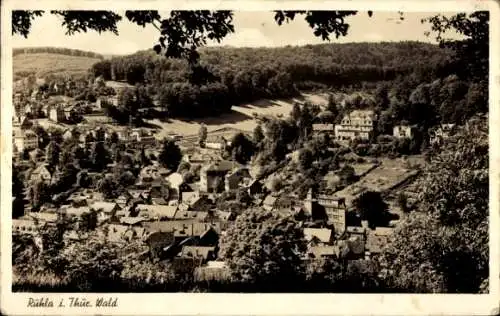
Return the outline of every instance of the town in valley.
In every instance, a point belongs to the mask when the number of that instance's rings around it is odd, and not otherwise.
[[[431,196],[449,208],[470,207],[444,201],[446,192],[435,184],[445,177],[433,169],[441,159],[459,164],[452,151],[462,145],[488,123],[487,80],[473,80],[447,66],[449,53],[438,45],[414,42],[326,44],[277,48],[209,48],[201,51],[201,60],[210,67],[189,70],[187,65],[174,59],[163,59],[152,50],[110,58],[94,53],[51,47],[14,49],[14,75],[12,133],[12,214],[14,291],[40,291],[51,288],[66,290],[111,292],[150,291],[387,291],[395,289],[381,286],[382,274],[391,275],[392,263],[398,255],[396,244],[411,247],[412,218],[419,218],[423,208],[433,204]],[[94,59],[79,75],[66,71],[19,70],[32,55],[34,61],[53,58]],[[417,278],[413,276],[393,284],[413,283],[410,291],[445,291],[448,278]],[[472,177],[479,188],[479,173],[488,170],[472,162],[459,177]],[[472,287],[478,292],[482,281],[463,275],[465,285],[455,285],[459,292]],[[465,179],[449,194],[467,200],[460,185],[468,188]],[[424,223],[442,223],[432,215],[419,226],[424,237]],[[213,73],[216,78],[192,83],[192,72],[198,79]],[[448,239],[436,236],[442,244]],[[411,263],[421,259],[406,258]]]

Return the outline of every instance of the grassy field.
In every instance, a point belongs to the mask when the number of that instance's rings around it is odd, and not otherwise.
[[[86,74],[89,68],[95,63],[100,60],[96,58],[84,57],[45,53],[31,53],[27,54],[19,54],[13,57],[13,68],[14,76],[24,73],[33,72],[39,77],[49,74],[58,74],[79,75]]]
[[[418,174],[418,169],[409,168],[407,161],[400,159],[381,159],[381,165],[368,172],[367,174],[358,181],[335,193],[335,197],[342,197],[346,199],[346,203],[350,204],[354,198],[364,191],[370,191],[387,192],[412,177]],[[412,165],[416,160],[420,161],[420,156],[410,159]]]
[[[286,117],[290,112],[293,106],[293,101],[309,101],[318,104],[326,105],[327,99],[327,95],[302,94],[303,97],[285,100],[262,100],[247,104],[232,107],[231,113],[227,113],[219,116],[193,120],[186,120],[172,119],[167,122],[162,122],[156,119],[147,122],[159,128],[157,135],[158,138],[166,137],[169,133],[173,132],[177,134],[185,136],[196,135],[202,123],[206,125],[209,132],[224,128],[232,128],[244,131],[251,132],[257,124],[257,122],[253,115],[258,114],[264,116],[281,116]]]

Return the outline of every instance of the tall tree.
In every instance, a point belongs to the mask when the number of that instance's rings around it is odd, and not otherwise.
[[[159,160],[162,165],[171,170],[177,170],[179,164],[182,158],[182,154],[179,147],[173,140],[165,139],[163,143],[162,149],[159,156]]]
[[[200,147],[204,147],[206,142],[207,136],[207,128],[205,124],[201,124],[201,125],[198,132],[198,142]]]
[[[302,259],[306,245],[302,230],[292,217],[284,215],[278,212],[267,211],[260,209],[245,212],[239,216],[234,224],[228,229],[227,234],[223,236],[220,242],[220,248],[221,258],[227,262],[234,280],[257,285],[260,290],[268,290],[282,287],[282,291],[288,286],[293,287],[299,281],[303,279],[305,271],[304,261]]]

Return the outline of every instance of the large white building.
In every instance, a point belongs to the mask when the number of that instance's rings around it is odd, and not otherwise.
[[[26,149],[30,150],[38,147],[38,137],[36,133],[30,130],[25,130],[17,129],[17,128],[13,130],[13,139],[14,151],[21,152],[22,152]]]
[[[335,138],[340,141],[351,140],[357,138],[365,140],[369,140],[373,132],[376,118],[376,116],[373,110],[355,110],[344,116],[340,124],[335,124]]]

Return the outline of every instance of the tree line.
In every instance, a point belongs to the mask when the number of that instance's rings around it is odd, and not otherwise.
[[[48,53],[53,54],[58,54],[72,56],[82,57],[86,57],[100,59],[104,59],[103,55],[93,52],[67,48],[55,47],[28,47],[24,48],[13,48],[13,56],[24,54]]]
[[[338,89],[344,87],[361,87],[363,83],[384,81],[389,82],[398,81],[407,76],[412,75],[420,81],[427,81],[448,75],[451,71],[451,52],[436,45],[413,42],[399,43],[362,43],[310,45],[298,47],[268,48],[207,48],[200,50],[200,63],[194,67],[184,60],[159,58],[153,51],[144,51],[124,57],[118,57],[96,63],[91,70],[94,76],[101,76],[106,80],[122,80],[132,84],[145,85],[152,95],[171,117],[214,115],[229,110],[232,105],[254,101],[261,98],[278,98],[296,96],[300,90],[323,89]]]

